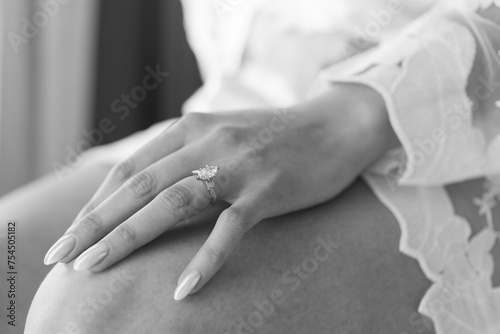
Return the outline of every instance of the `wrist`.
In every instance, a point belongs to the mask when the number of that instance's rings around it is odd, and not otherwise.
[[[371,87],[361,84],[338,84],[338,94],[346,97],[346,103],[348,111],[351,115],[352,126],[358,131],[366,136],[366,142],[371,143],[369,148],[373,149],[382,154],[388,150],[400,145],[399,140],[393,129],[389,119],[386,103],[381,94]]]
[[[317,124],[321,127],[322,139],[333,147],[337,147],[340,141],[348,141],[351,149],[358,154],[357,164],[362,164],[363,168],[374,162],[388,150],[399,145],[399,141],[390,124],[385,102],[380,93],[365,85],[357,84],[339,83],[331,86],[329,90],[317,97],[292,108],[299,114],[303,116],[303,122]]]

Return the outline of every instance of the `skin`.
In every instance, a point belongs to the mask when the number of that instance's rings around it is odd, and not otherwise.
[[[105,271],[94,273],[87,271],[74,271],[71,264],[57,264],[41,285],[31,307],[25,334],[78,333],[238,333],[236,326],[240,316],[248,323],[250,315],[257,310],[254,302],[265,303],[277,290],[284,292],[284,300],[271,311],[260,326],[253,327],[255,333],[369,333],[426,334],[433,333],[427,320],[417,313],[418,304],[429,284],[416,262],[398,251],[400,233],[396,220],[378,201],[364,183],[358,181],[336,199],[310,209],[265,221],[251,229],[229,258],[221,271],[198,293],[181,302],[171,299],[178,276],[211,232],[214,221],[176,227]],[[319,236],[338,245],[328,257],[324,251],[318,254],[323,259],[310,274],[302,267],[311,265],[306,261],[315,255]],[[283,276],[294,277],[294,282],[284,281]]]
[[[4,250],[5,240],[1,234],[5,233],[7,222],[12,220],[16,221],[17,246],[16,251],[17,280],[16,311],[16,327],[9,326],[3,318],[0,322],[0,333],[9,334],[19,334],[24,326],[30,305],[41,283],[51,268],[43,264],[43,255],[58,236],[65,231],[80,209],[89,199],[104,179],[110,167],[100,166],[91,166],[78,169],[61,182],[55,175],[49,175],[25,186],[0,199],[0,248]],[[7,261],[1,261],[0,266],[0,272],[7,273]],[[0,280],[0,291],[7,291],[6,281]]]
[[[68,251],[54,259],[49,250],[47,264],[56,261],[68,263],[76,259],[75,269],[97,272],[105,270],[179,223],[184,224],[217,218],[213,231],[179,277],[179,286],[190,286],[177,291],[176,299],[183,299],[187,294],[199,291],[217,272],[248,231],[263,220],[321,204],[339,194],[370,164],[389,148],[398,144],[388,120],[381,97],[371,89],[360,85],[337,85],[317,98],[282,111],[264,110],[214,114],[187,114],[127,160],[115,166],[93,198],[64,235],[62,240],[70,240]],[[211,198],[203,183],[190,176],[191,172],[207,162],[221,166],[216,182],[216,191],[222,204],[211,209]],[[193,275],[197,278],[192,287],[189,279]]]
[[[71,265],[57,264],[40,286],[41,281],[50,268],[42,264],[43,252],[68,225],[81,207],[95,191],[110,169],[103,166],[91,166],[77,171],[60,184],[55,176],[49,176],[25,187],[0,200],[0,221],[15,219],[20,222],[18,234],[25,241],[18,249],[21,258],[20,267],[17,327],[8,327],[4,321],[0,322],[0,332],[16,334],[22,330],[30,302],[36,292],[29,314],[25,333],[162,333],[235,333],[234,322],[238,315],[247,316],[254,312],[253,302],[268,299],[272,290],[290,286],[283,283],[281,275],[310,257],[317,245],[316,238],[320,235],[330,235],[339,245],[333,256],[323,263],[280,307],[256,333],[281,333],[298,332],[331,333],[334,327],[338,333],[432,333],[423,317],[416,312],[418,304],[430,283],[423,275],[416,262],[398,251],[400,232],[395,219],[380,203],[362,182],[357,182],[337,198],[315,208],[264,222],[251,230],[229,259],[225,267],[203,291],[180,303],[171,298],[179,274],[209,234],[214,221],[175,228],[107,270],[96,274],[74,271]],[[481,181],[469,181],[447,187],[452,200],[460,215],[468,218],[475,233],[485,225],[471,201],[482,192]],[[130,288],[119,289],[109,302],[97,304],[90,322],[76,314],[78,307],[90,303],[97,292],[109,290],[109,283],[127,277]],[[75,322],[81,332],[72,331],[68,325]],[[497,246],[494,258],[499,263],[500,258]]]
[[[172,237],[163,240],[164,235],[141,248],[123,261],[118,262],[108,270],[94,274],[88,272],[76,273],[68,265],[58,264],[41,287],[34,301],[27,332],[37,332],[46,333],[51,330],[65,328],[68,320],[76,320],[79,328],[84,332],[131,332],[132,329],[150,332],[191,332],[202,331],[198,326],[203,326],[203,333],[209,331],[220,323],[213,321],[213,305],[222,311],[243,312],[251,312],[245,302],[262,292],[267,286],[265,280],[272,280],[273,277],[261,272],[256,280],[247,281],[235,279],[223,271],[207,286],[207,290],[193,297],[200,303],[192,303],[175,304],[159,292],[165,285],[163,278],[170,282],[174,279],[169,275],[185,262],[185,254],[193,255],[210,231],[206,231],[201,240],[189,239],[197,237],[194,227],[179,225],[179,229],[171,230]],[[344,263],[340,262],[327,275],[333,283],[337,279],[348,284],[343,284],[341,289],[335,289],[336,285],[323,281],[315,281],[306,294],[297,294],[297,300],[301,302],[312,300],[304,313],[296,303],[291,307],[282,307],[286,310],[271,324],[258,331],[275,333],[295,330],[298,323],[300,331],[331,332],[334,327],[340,332],[393,332],[405,328],[404,332],[416,332],[414,326],[394,328],[408,315],[407,310],[414,310],[414,305],[408,306],[408,300],[421,295],[412,290],[413,285],[421,291],[425,289],[427,282],[419,279],[418,270],[414,272],[391,255],[395,248],[394,228],[384,228],[384,218],[379,209],[364,207],[369,201],[363,195],[368,189],[357,188],[357,184],[352,188],[355,194],[351,199],[356,205],[348,210],[346,205],[342,207],[342,197],[335,203],[339,206],[337,214],[344,212],[349,217],[347,230],[341,230],[332,232],[344,232],[345,239],[355,245],[372,246],[359,256],[367,261],[356,262],[358,258],[357,248],[352,249],[344,256],[350,260]],[[252,249],[248,257],[239,257],[239,248],[234,251],[234,256],[247,266],[238,272],[250,277],[257,267],[273,268],[272,261],[267,261],[267,257],[278,256],[273,261],[301,260],[297,257],[293,258],[294,252],[281,252],[274,247],[271,252],[262,254],[262,242],[268,237],[272,240],[282,238],[283,230],[278,228],[276,235],[267,230],[253,238],[254,230],[265,229],[269,221],[277,225],[281,225],[275,220],[267,220],[250,231],[239,247],[245,247],[246,239],[255,241],[246,245]],[[106,288],[105,283],[121,272],[122,276],[130,272],[134,274],[133,286],[138,289],[129,289],[118,294],[106,309],[101,312],[91,323],[84,323],[72,314],[73,309],[100,288]],[[299,248],[307,247],[307,241],[302,238],[304,233],[303,223],[310,223],[312,231],[330,232],[326,230],[314,230],[315,222],[320,221],[329,227],[339,225],[337,219],[335,224],[311,214],[312,219],[291,220],[288,238]],[[374,275],[358,268],[372,268],[371,264],[379,258],[369,256],[386,245],[392,250],[386,253],[381,252],[381,263],[392,275],[384,277],[383,271]],[[363,299],[357,299],[345,291],[350,284],[358,291],[365,292],[367,286],[374,288],[375,296],[380,291],[380,297],[371,302],[366,294],[362,294]],[[34,217],[23,216],[24,226],[43,226],[38,232],[43,231],[47,227],[46,223],[55,219],[38,215]],[[392,284],[390,294],[382,294],[387,291],[380,283],[397,275],[399,269],[408,276],[403,277],[400,290],[398,284]],[[7,202],[12,211],[6,210],[2,206],[1,217],[13,218],[12,212],[18,212],[19,207],[26,208],[26,202],[14,199]],[[348,229],[357,226],[356,221],[369,222],[364,228],[356,231],[355,235],[362,236],[364,231],[370,231],[369,238],[357,240],[349,238]],[[367,305],[366,312],[345,312],[350,302],[360,300],[360,304]],[[326,303],[331,302],[331,292],[339,297],[335,301],[339,306],[319,302],[323,296],[328,296]],[[394,238],[390,239],[381,238],[369,228],[375,226],[385,234]],[[177,237],[183,236],[193,245],[192,249],[182,247],[182,242]],[[364,219],[359,215],[368,212],[377,214],[369,219]],[[212,285],[219,287],[213,291],[216,297],[207,298]],[[29,234],[38,237],[43,241],[49,233]],[[87,207],[79,218],[84,216],[94,209],[92,205]],[[161,277],[156,282],[154,275],[143,275],[145,271],[153,272]],[[355,276],[343,275],[352,268],[357,271]],[[60,203],[68,198],[61,197],[58,202],[50,202],[52,196],[43,203]],[[232,292],[222,301],[216,299],[228,291]],[[399,300],[387,299],[393,295],[406,297]],[[104,199],[109,197],[110,192],[99,201],[94,199],[94,203],[100,204]],[[148,313],[154,316],[154,322],[147,322]],[[242,287],[248,287],[241,296],[237,293]],[[338,218],[334,211],[325,211],[334,218]],[[329,205],[327,204],[306,211],[311,212]],[[498,246],[493,256],[498,263]],[[221,322],[232,320],[223,316],[219,318]],[[133,328],[133,324],[143,324],[141,328]],[[49,189],[45,189],[40,195],[47,195]],[[303,233],[296,233],[293,226],[299,226],[298,231]],[[185,234],[175,234],[184,228]],[[215,330],[224,330],[225,326],[219,326]],[[164,253],[159,250],[160,246],[172,248],[164,248]],[[169,268],[161,270],[161,266],[166,264]],[[466,203],[470,203],[470,198],[462,199]],[[202,227],[211,226],[200,221]],[[169,259],[169,255],[176,259],[181,263]],[[258,260],[250,259],[255,253]],[[68,299],[72,292],[75,299]],[[29,244],[25,249],[30,249],[34,246]],[[231,288],[231,284],[240,284],[236,287]],[[36,220],[44,223],[33,224]],[[30,207],[30,212],[38,213]],[[41,212],[46,212],[47,208],[42,208]],[[67,207],[60,211],[70,211]],[[384,262],[386,258],[390,260],[388,264]],[[381,315],[377,310],[385,310]],[[328,328],[320,327],[327,323]],[[37,231],[34,227],[28,231]],[[231,258],[226,267],[231,265]],[[32,198],[33,202],[40,198]],[[459,187],[450,190],[460,190]],[[169,310],[165,316],[165,309]],[[200,321],[193,322],[193,318]],[[347,315],[342,317],[343,312]]]
[[[309,209],[264,221],[250,230],[228,259],[222,270],[203,290],[180,303],[171,298],[176,286],[177,278],[211,233],[218,210],[224,210],[227,204],[213,208],[214,216],[182,223],[104,271],[96,273],[73,271],[73,263],[56,265],[39,288],[31,306],[25,333],[196,333],[200,332],[229,333],[237,332],[235,327],[238,316],[248,318],[255,310],[254,301],[261,302],[271,298],[271,293],[278,289],[290,292],[292,284],[282,281],[285,271],[302,282],[255,332],[262,333],[309,332],[330,334],[334,328],[339,333],[387,332],[392,333],[432,333],[430,322],[416,312],[418,304],[430,283],[422,274],[417,263],[398,251],[400,232],[394,217],[384,208],[362,182],[355,182],[348,190],[335,199]],[[47,270],[41,263],[41,255],[57,234],[62,232],[102,181],[110,168],[95,166],[77,171],[60,184],[55,177],[47,177],[0,200],[0,218],[4,221],[15,219],[19,221],[19,234],[26,241],[19,249],[22,258],[18,306],[18,327],[14,329],[1,322],[2,333],[17,333],[22,326],[30,300]],[[471,199],[481,194],[481,181],[471,181],[448,189],[459,214],[471,221],[474,232],[485,226],[479,217]],[[308,273],[301,269],[305,259],[309,259],[318,245],[317,236],[329,237],[338,247],[314,272]],[[500,260],[497,246],[494,256],[495,261]],[[101,296],[98,302],[94,296]]]

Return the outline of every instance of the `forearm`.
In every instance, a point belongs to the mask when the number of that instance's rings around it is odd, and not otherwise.
[[[379,92],[386,104],[388,118],[404,151],[390,163],[405,163],[403,175],[398,175],[398,183],[409,185],[440,185],[480,177],[489,173],[497,167],[489,163],[496,159],[487,156],[489,143],[500,133],[498,118],[500,70],[500,59],[497,53],[500,46],[500,24],[498,20],[498,7],[488,7],[483,10],[460,6],[461,2],[448,7],[437,7],[410,27],[399,36],[384,43],[372,52],[351,61],[326,70],[322,75],[323,87],[348,83],[368,86]]]

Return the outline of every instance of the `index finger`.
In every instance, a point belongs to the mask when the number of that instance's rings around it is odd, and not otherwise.
[[[183,132],[174,124],[177,122],[172,122],[162,133],[143,146],[129,157],[114,166],[108,174],[102,184],[88,203],[82,209],[74,220],[73,224],[92,211],[118,189],[129,179],[152,164],[164,157],[175,152],[183,146],[184,140]]]

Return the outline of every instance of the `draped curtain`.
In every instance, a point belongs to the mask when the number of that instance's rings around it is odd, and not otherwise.
[[[89,111],[94,100],[94,91],[91,86],[94,74],[95,31],[97,19],[97,0],[78,1],[62,0],[33,1],[25,0],[2,0],[0,5],[2,33],[1,67],[2,74],[0,78],[1,93],[0,108],[1,117],[0,130],[0,196],[39,176],[53,172],[53,163],[66,161],[66,147],[75,147],[81,139],[81,129],[89,126],[91,121]]]
[[[96,97],[93,122],[93,127],[97,129],[102,119],[110,119],[116,129],[108,134],[104,134],[103,143],[114,141],[161,120],[179,116],[183,102],[202,84],[194,56],[187,43],[184,30],[181,4],[179,0],[172,1],[158,0],[107,0],[100,2],[100,31],[98,45],[98,64],[96,86]],[[112,101],[121,100],[122,94],[132,95],[133,90],[142,85],[144,76],[149,74],[145,67],[156,69],[157,65],[161,71],[170,73],[157,88],[147,92],[147,97],[142,101],[132,101],[134,108],[130,108],[127,117],[120,113],[113,112]]]
[[[44,174],[56,172],[56,167],[70,167],[75,154],[92,144],[104,144],[118,139],[166,118],[179,116],[182,103],[201,83],[195,59],[186,42],[180,1],[146,0],[0,0],[0,40],[3,45],[0,51],[0,196]],[[132,108],[126,118],[113,110],[112,103],[142,85],[144,76],[148,74],[147,67],[155,70],[158,66],[161,71],[170,73],[157,88],[147,92],[147,97]],[[42,18],[42,11],[47,14],[48,22],[24,43],[19,44],[17,53],[11,41],[11,32],[23,37],[23,24]],[[114,129],[88,140],[106,118],[110,121]]]

